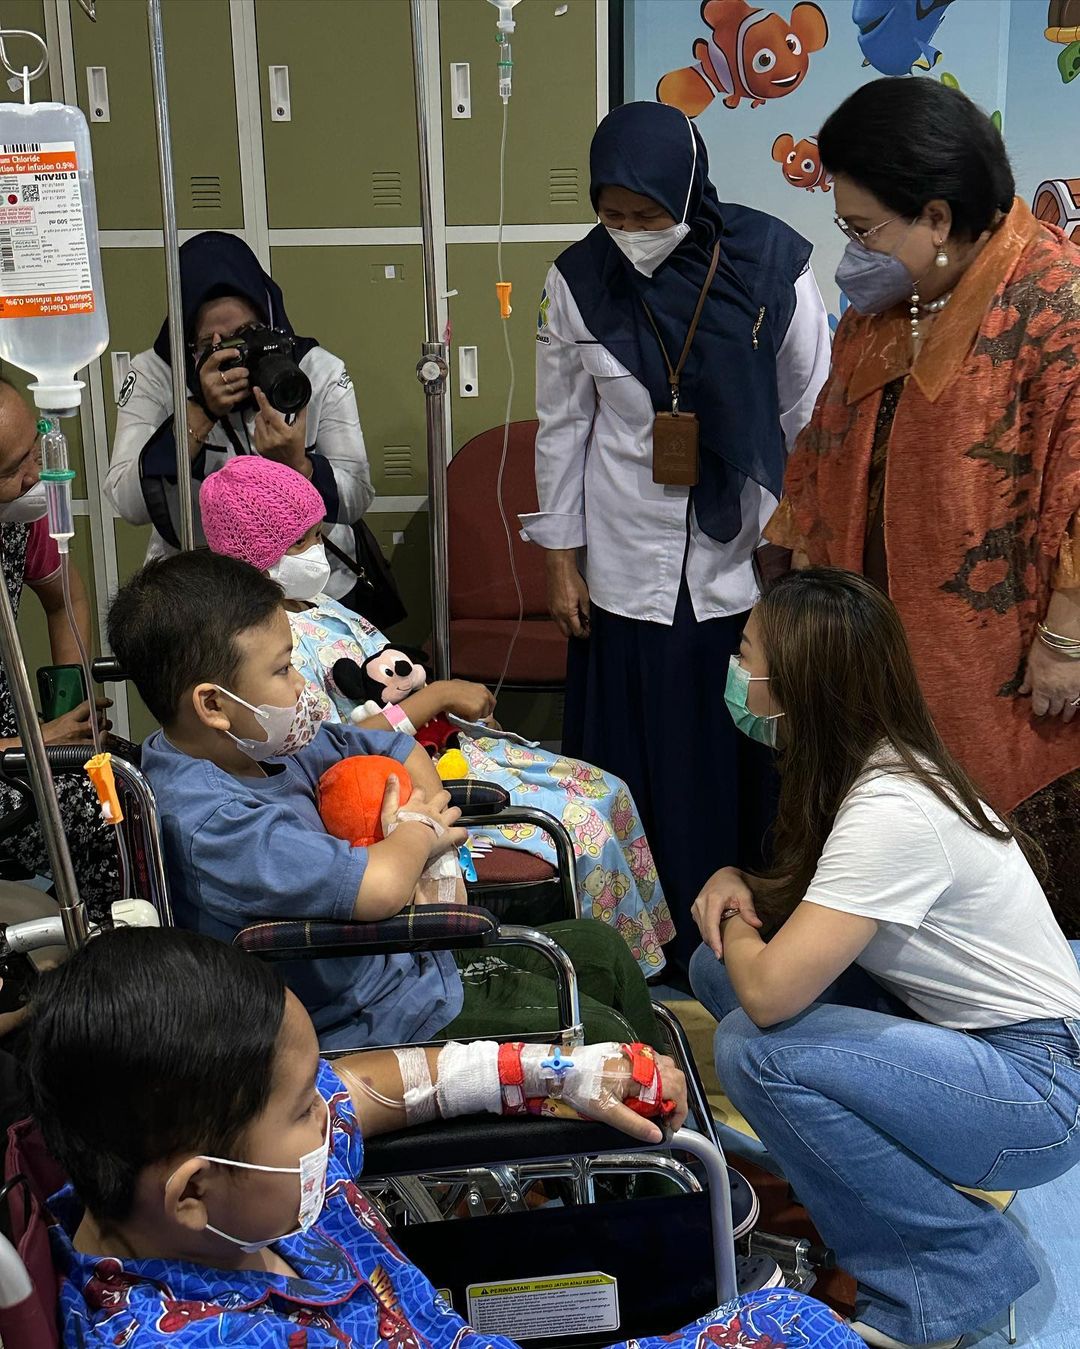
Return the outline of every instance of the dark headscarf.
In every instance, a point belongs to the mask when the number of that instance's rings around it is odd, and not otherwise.
[[[179,249],[185,344],[185,367],[188,388],[197,399],[201,396],[195,360],[187,346],[196,339],[196,318],[201,307],[209,301],[234,295],[248,301],[267,325],[295,334],[286,312],[280,287],[262,268],[255,254],[245,242],[233,235],[217,231],[205,231],[188,240]],[[171,365],[168,323],[166,319],[153,345],[154,352],[167,364]],[[319,344],[313,338],[297,338],[296,361]]]
[[[690,224],[691,232],[649,279],[636,271],[600,225],[558,257],[556,266],[566,280],[590,332],[648,388],[656,411],[671,411],[671,393],[666,365],[642,302],[648,303],[673,363],[679,357],[717,240],[721,242],[720,261],[681,380],[680,407],[699,416],[701,455],[700,482],[691,492],[699,526],[719,542],[735,538],[741,527],[740,493],[747,476],[778,497],[782,488],[785,460],[776,377],[776,357],[795,308],[794,283],[806,267],[812,245],[780,221],[748,208],[720,203],[708,175],[708,154],[698,131],[681,111],[661,104],[638,102],[612,110],[596,130],[590,151],[591,197],[595,209],[603,185],[618,185],[658,202],[676,221]]]

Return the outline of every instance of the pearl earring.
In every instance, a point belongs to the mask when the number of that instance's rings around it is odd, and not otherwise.
[[[949,262],[949,257],[944,247],[944,243],[937,245],[937,252],[935,258],[935,266],[940,269],[948,266]]]

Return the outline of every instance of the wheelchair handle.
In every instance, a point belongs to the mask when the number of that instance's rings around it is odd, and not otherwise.
[[[113,682],[125,682],[128,678],[118,659],[113,656],[105,656],[94,659],[91,664],[91,671],[93,679],[98,683]]]

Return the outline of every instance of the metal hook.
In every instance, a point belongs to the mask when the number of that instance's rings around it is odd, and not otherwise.
[[[0,28],[0,63],[17,82],[13,87],[17,89],[22,84],[26,67],[13,65],[8,57],[4,38],[16,36],[29,38],[40,46],[42,54],[40,62],[25,78],[31,82],[45,72],[49,63],[49,54],[46,42],[41,36],[29,30]]]

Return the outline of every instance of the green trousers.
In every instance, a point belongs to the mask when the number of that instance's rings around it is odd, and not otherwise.
[[[659,1033],[645,979],[625,940],[612,928],[597,920],[569,920],[541,928],[566,951],[577,973],[586,1042],[638,1040],[656,1045]],[[500,947],[493,953],[462,952],[457,955],[464,988],[463,1010],[439,1035],[464,1040],[558,1029],[558,1011],[554,968],[540,953],[527,948]]]

